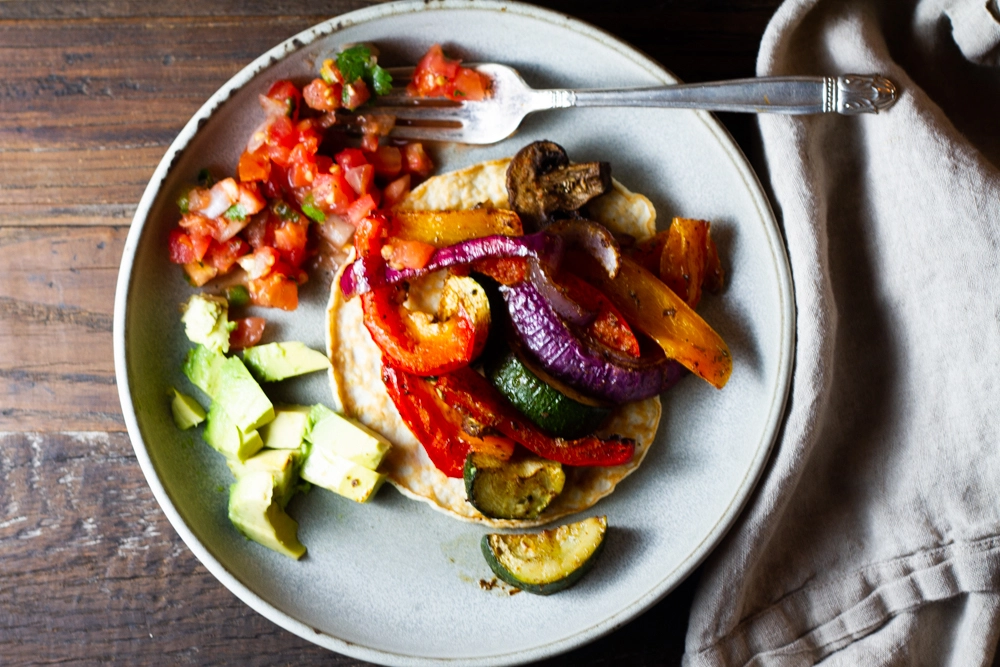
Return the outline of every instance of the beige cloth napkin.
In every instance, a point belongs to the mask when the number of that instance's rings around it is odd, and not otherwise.
[[[876,116],[759,117],[768,173],[762,174],[784,232],[796,290],[797,324],[796,361],[786,422],[768,467],[744,514],[706,564],[696,593],[686,641],[686,665],[985,665],[992,661],[1000,634],[1000,201],[1000,20],[994,0],[789,0],[777,11],[762,41],[758,75],[882,73],[896,82],[902,93],[894,108]]]

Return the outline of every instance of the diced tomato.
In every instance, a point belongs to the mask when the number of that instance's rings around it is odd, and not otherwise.
[[[270,174],[270,169],[271,165],[269,160],[266,156],[244,151],[240,158],[238,165],[238,173],[240,180],[244,182],[251,181],[266,181]]]
[[[460,66],[460,61],[448,59],[444,54],[439,44],[433,44],[419,62],[414,72],[413,78],[407,89],[409,94],[417,96],[438,96],[445,95],[444,89],[450,81],[454,79]]]
[[[481,74],[469,68],[461,67],[453,83],[453,89],[448,97],[465,101],[480,101],[486,98],[487,84]]]
[[[264,277],[248,280],[248,289],[252,304],[265,307],[273,307],[288,311],[296,309],[298,304],[298,285],[296,281],[280,273],[273,272]]]
[[[229,341],[230,349],[244,349],[256,345],[261,339],[266,326],[266,319],[259,317],[247,317],[233,320],[236,326],[230,333]]]
[[[371,194],[366,194],[358,199],[350,205],[347,211],[346,216],[349,223],[355,226],[359,225],[361,220],[369,216],[372,211],[376,209],[376,204]]]
[[[460,61],[447,58],[439,45],[434,44],[422,58],[415,69],[413,79],[406,89],[409,95],[424,97],[447,97],[457,100],[479,101],[485,98],[488,88],[488,80],[474,70],[460,66]]]
[[[383,189],[383,201],[382,203],[384,207],[392,207],[401,201],[410,192],[410,174],[406,174],[393,181]]]
[[[172,263],[181,264],[186,264],[197,261],[196,253],[189,235],[179,228],[174,228],[170,233],[168,242],[169,252],[169,258]]]
[[[390,243],[383,247],[383,256],[391,267],[397,269],[421,269],[426,266],[431,257],[436,250],[434,246],[423,242],[400,239],[393,239]]]
[[[314,204],[325,212],[340,215],[345,215],[355,198],[353,190],[348,182],[344,179],[343,171],[338,165],[334,165],[328,173],[319,173],[313,181],[312,190]]]
[[[289,220],[280,222],[274,229],[274,246],[279,252],[281,258],[296,268],[300,267],[306,256],[307,234],[308,226],[305,221],[294,222]]]
[[[422,144],[418,142],[405,144],[403,151],[406,161],[406,170],[411,173],[414,173],[422,177],[428,176],[434,168],[434,164],[426,153]]]
[[[240,237],[234,237],[222,243],[213,240],[204,259],[205,263],[215,267],[220,275],[228,273],[239,258],[248,254],[251,250],[250,245]]]
[[[373,166],[375,173],[379,176],[387,178],[394,178],[399,175],[402,170],[402,153],[398,147],[386,145],[387,146],[381,146],[367,156],[369,163]]]
[[[293,188],[301,188],[311,185],[318,173],[318,168],[312,156],[303,148],[302,144],[298,144],[292,151],[289,157],[288,180],[289,186]]]
[[[183,265],[184,271],[188,276],[191,283],[196,286],[202,286],[212,279],[216,277],[218,270],[214,267],[208,265],[198,261],[194,261]]]
[[[297,86],[288,80],[279,80],[274,83],[269,90],[266,96],[268,98],[282,103],[285,108],[285,115],[293,120],[297,119],[302,96]]]
[[[346,148],[335,155],[334,158],[337,164],[346,172],[353,168],[360,167],[369,163],[363,151],[355,148]]]
[[[314,119],[306,119],[298,122],[295,128],[297,133],[296,142],[299,145],[310,155],[315,155],[322,140],[322,134]]]
[[[364,81],[360,79],[350,84],[346,84],[343,89],[342,96],[343,106],[349,110],[355,110],[367,101],[370,96],[370,92]]]
[[[366,195],[372,192],[375,172],[374,167],[370,164],[365,164],[345,170],[344,175],[345,178],[357,195]]]
[[[306,104],[311,108],[320,111],[327,112],[337,110],[341,105],[341,100],[342,88],[341,84],[329,84],[320,78],[316,78],[303,88],[303,97]]]

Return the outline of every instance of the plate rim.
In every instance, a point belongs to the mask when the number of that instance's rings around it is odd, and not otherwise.
[[[136,252],[154,202],[171,169],[201,127],[233,93],[269,67],[322,38],[348,27],[397,15],[446,10],[475,10],[514,14],[572,30],[622,54],[666,83],[679,81],[667,68],[612,34],[573,17],[524,3],[495,0],[402,0],[364,8],[336,16],[301,31],[260,55],[224,83],[195,113],[171,143],[153,173],[138,204],[125,243],[115,291],[113,330],[115,375],[127,431],[141,469],[162,511],[187,547],[220,583],[239,599],[273,623],[310,642],[348,656],[381,664],[411,666],[454,664],[490,666],[517,664],[558,655],[594,641],[635,619],[668,594],[706,559],[734,524],[760,480],[779,433],[791,387],[795,332],[794,286],[784,241],[776,218],[759,179],[745,155],[722,124],[706,111],[695,112],[739,172],[763,225],[778,278],[780,322],[779,356],[771,405],[757,450],[730,502],[709,531],[677,566],[644,594],[616,612],[575,633],[532,648],[476,658],[455,658],[414,656],[371,648],[340,639],[301,622],[253,592],[221,563],[187,525],[162,482],[150,456],[134,408],[126,360],[127,310]]]

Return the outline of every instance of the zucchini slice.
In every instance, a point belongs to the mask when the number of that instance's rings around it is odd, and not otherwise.
[[[513,351],[501,359],[487,374],[493,385],[510,400],[513,405],[539,427],[554,436],[570,439],[575,439],[593,433],[611,412],[611,407],[581,402],[552,386],[533,372]]]
[[[565,482],[565,473],[559,463],[532,456],[508,461],[504,461],[486,454],[473,452],[467,456],[464,468],[464,478],[468,501],[485,516],[500,519],[535,519],[562,492]]]
[[[530,593],[547,595],[561,591],[575,584],[592,566],[603,547],[607,528],[607,517],[603,516],[590,518],[536,534],[484,534],[481,544],[484,555],[493,572],[501,579],[511,585]]]

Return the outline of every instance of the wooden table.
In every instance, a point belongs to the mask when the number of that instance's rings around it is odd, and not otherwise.
[[[159,1],[3,0],[0,9],[0,345],[0,663],[235,664],[364,664],[316,647],[263,619],[222,587],[190,553],[161,513],[136,462],[121,415],[112,360],[113,294],[123,245],[137,201],[161,156],[187,119],[221,84],[265,50],[313,24],[368,4],[360,0],[211,0],[207,2]],[[630,42],[689,81],[753,75],[758,42],[779,0],[550,1],[539,3],[590,22]],[[693,586],[691,579],[638,620],[587,647],[549,661],[546,665],[658,665],[679,663]],[[754,161],[754,121],[746,117],[722,118]]]

